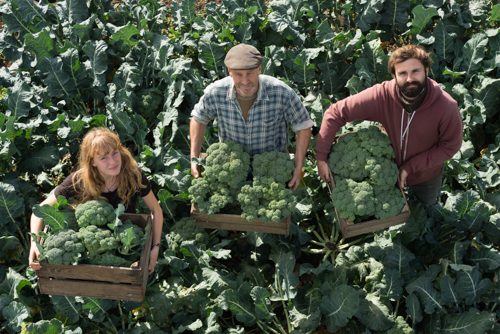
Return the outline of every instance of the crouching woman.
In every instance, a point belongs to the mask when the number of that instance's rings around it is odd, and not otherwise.
[[[40,203],[40,205],[54,205],[57,201],[57,196],[61,195],[67,198],[73,198],[78,204],[95,199],[105,199],[116,208],[120,202],[125,206],[125,212],[134,213],[139,197],[143,198],[144,202],[151,212],[153,217],[152,239],[153,241],[148,268],[150,272],[154,271],[158,258],[163,222],[163,213],[156,197],[152,192],[150,183],[127,148],[123,146],[117,134],[108,128],[92,128],[84,137],[80,147],[78,162],[78,169],[67,177],[61,184],[51,191],[47,198]],[[32,237],[29,255],[29,264],[35,271],[41,267],[38,261],[40,253]],[[31,234],[38,234],[43,228],[43,220],[32,213],[30,223]]]

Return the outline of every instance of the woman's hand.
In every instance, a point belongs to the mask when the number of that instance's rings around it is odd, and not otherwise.
[[[160,247],[156,245],[151,249],[151,250],[149,262],[149,266],[148,267],[149,273],[152,273],[155,269],[157,263],[159,252]]]
[[[30,247],[29,256],[29,265],[34,271],[41,269],[41,266],[39,262],[40,255],[41,255],[39,251],[37,246],[36,246],[35,242],[32,242]]]

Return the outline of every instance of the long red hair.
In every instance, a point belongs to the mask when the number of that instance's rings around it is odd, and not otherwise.
[[[83,202],[93,199],[102,198],[101,192],[105,182],[96,168],[92,163],[96,155],[104,155],[116,150],[120,153],[122,162],[120,172],[117,177],[118,182],[117,193],[124,203],[126,207],[132,197],[139,189],[145,187],[142,183],[142,175],[137,163],[128,149],[122,145],[119,137],[115,132],[103,127],[98,127],[90,130],[84,137],[80,146],[79,157],[79,168],[74,174],[73,179],[74,187],[79,191],[78,201]]]

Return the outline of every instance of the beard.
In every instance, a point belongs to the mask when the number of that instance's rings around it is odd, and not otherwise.
[[[425,80],[426,82],[425,78],[422,82],[417,81],[407,82],[402,85],[398,85],[403,95],[404,95],[409,98],[414,98],[416,97],[424,90],[425,86]]]

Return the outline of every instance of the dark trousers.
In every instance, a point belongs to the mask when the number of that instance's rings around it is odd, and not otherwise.
[[[421,202],[424,206],[430,206],[437,203],[441,191],[443,172],[443,168],[439,175],[433,179],[419,184],[408,187],[408,193],[410,200],[416,199]]]

